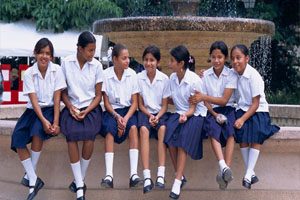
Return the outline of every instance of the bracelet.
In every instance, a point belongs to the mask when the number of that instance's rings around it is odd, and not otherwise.
[[[112,114],[115,119],[117,119],[121,116],[116,112],[113,112]]]

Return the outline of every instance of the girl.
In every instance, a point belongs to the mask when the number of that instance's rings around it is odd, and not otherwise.
[[[161,57],[159,48],[155,46],[148,46],[144,51],[142,58],[143,58],[145,70],[138,74],[138,83],[140,91],[139,100],[138,125],[140,133],[141,151],[143,165],[144,183],[143,193],[147,193],[153,189],[153,183],[151,179],[151,174],[149,168],[149,137],[152,135],[158,139],[158,149],[157,147],[159,165],[158,169],[156,182],[155,184],[157,188],[163,189],[165,185],[164,176],[165,178],[165,167],[166,147],[163,141],[164,139],[166,127],[165,122],[167,118],[166,111],[167,111],[168,97],[170,96],[169,83],[169,78],[157,69]]]
[[[96,46],[96,40],[92,33],[85,31],[79,35],[77,46],[77,54],[66,57],[62,63],[62,67],[67,84],[67,89],[62,92],[62,99],[65,105],[61,115],[61,129],[66,138],[68,146],[68,150],[71,166],[75,181],[73,181],[69,187],[71,191],[77,193],[77,200],[85,199],[85,193],[86,187],[83,181],[84,181],[93,151],[95,137],[101,128],[102,110],[99,104],[101,100],[101,90],[103,79],[103,72],[102,65],[94,58]],[[79,155],[78,143],[79,141],[83,141],[81,160]]]
[[[261,146],[263,142],[275,133],[279,131],[279,127],[275,125],[271,125],[271,121],[269,115],[268,104],[265,98],[264,87],[264,82],[261,76],[253,67],[248,64],[249,58],[249,52],[246,46],[241,44],[238,44],[233,47],[231,51],[231,59],[233,67],[238,76],[238,81],[237,90],[239,95],[238,106],[236,113],[236,120],[233,126],[237,129],[236,134],[236,140],[240,145],[242,156],[245,164],[246,172],[241,184],[246,188],[251,189],[251,185],[259,181],[255,174],[254,169],[258,158]]]
[[[197,92],[195,95],[190,98],[190,103],[197,103],[201,101],[205,101],[209,112],[205,120],[204,130],[211,139],[211,144],[219,163],[219,172],[216,178],[220,189],[226,189],[228,183],[233,179],[231,170],[229,167],[231,164],[234,147],[234,129],[233,125],[235,120],[235,110],[233,106],[234,102],[233,92],[237,87],[237,77],[235,73],[225,65],[226,60],[228,56],[228,49],[226,44],[222,41],[215,41],[210,48],[210,59],[212,63],[212,67],[205,71],[203,79],[207,95],[202,94]],[[221,116],[225,116],[226,122],[220,120]],[[225,157],[222,151],[222,147],[226,146],[225,151]]]
[[[26,173],[21,182],[25,186],[29,187],[29,193],[27,200],[34,199],[40,189],[44,186],[44,182],[36,175],[35,171],[42,150],[43,142],[51,137],[60,133],[59,123],[59,119],[61,90],[66,87],[66,86],[60,66],[57,65],[51,62],[54,56],[54,51],[52,43],[46,38],[42,38],[35,44],[34,53],[36,59],[36,63],[25,71],[24,76],[24,94],[28,96],[30,101],[28,101],[26,110],[18,121],[12,135],[11,149],[17,152]],[[26,146],[26,145],[31,142],[31,155]]]
[[[109,188],[113,188],[113,170],[114,148],[114,142],[121,144],[129,135],[129,147],[130,169],[129,187],[136,187],[141,180],[137,174],[138,156],[138,142],[137,121],[136,112],[138,104],[138,94],[137,75],[132,69],[128,68],[129,64],[129,56],[128,49],[121,44],[116,44],[112,51],[112,57],[114,66],[108,68],[104,71],[105,75],[105,79],[102,91],[103,92],[105,111],[103,119],[105,123],[101,132],[102,136],[105,137],[105,152],[106,176],[102,179],[101,186]]]
[[[184,169],[187,156],[188,153],[192,159],[202,159],[202,137],[201,132],[203,124],[204,118],[206,115],[207,110],[203,103],[194,104],[190,105],[188,101],[190,95],[196,91],[199,91],[205,94],[202,81],[198,75],[188,69],[190,64],[194,64],[186,47],[182,46],[178,46],[170,51],[171,57],[169,64],[169,67],[175,72],[170,75],[170,83],[171,97],[174,103],[176,109],[176,113],[172,114],[166,122],[167,129],[165,138],[165,142],[169,147],[173,163],[176,170],[176,177],[172,187],[172,190],[169,197],[173,199],[178,199],[180,194],[180,190],[182,182]]]

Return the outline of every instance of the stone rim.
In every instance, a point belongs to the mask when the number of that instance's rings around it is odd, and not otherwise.
[[[111,18],[100,20],[95,21],[93,25],[93,32],[96,34],[100,34],[112,32],[140,31],[206,31],[229,32],[251,32],[262,33],[268,35],[274,35],[275,31],[275,26],[273,22],[259,19],[241,18],[215,17],[203,17],[191,16],[187,17],[177,16],[156,16],[152,17],[138,17],[116,18]]]

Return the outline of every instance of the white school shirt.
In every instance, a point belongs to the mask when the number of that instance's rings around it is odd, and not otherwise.
[[[156,74],[151,84],[150,81],[147,75],[147,71],[145,70],[139,73],[138,75],[138,79],[139,93],[143,99],[144,105],[148,111],[152,114],[156,114],[157,113],[161,110],[162,104],[162,99],[167,98],[172,95],[171,94],[169,87],[169,79],[167,75],[163,73],[156,69]]]
[[[72,105],[78,108],[83,108],[89,106],[95,97],[95,84],[103,82],[103,74],[104,76],[102,64],[97,60],[93,58],[92,61],[85,63],[82,69],[81,69],[76,55],[72,55],[65,58],[61,64],[62,68],[67,84],[68,96]]]
[[[54,104],[53,97],[54,99],[54,92],[58,90],[63,89],[67,87],[66,84],[62,70],[60,66],[51,62],[49,62],[47,70],[45,76],[45,78],[43,78],[38,68],[38,67],[37,63],[36,63],[25,71],[24,75],[23,84],[24,82],[23,89],[23,94],[27,96],[31,93],[36,93],[37,99],[38,99],[38,103],[40,107],[46,107],[53,106]],[[30,109],[34,109],[33,108],[31,101],[29,100],[26,107]]]
[[[225,65],[219,77],[216,75],[212,67],[205,71],[204,74],[203,80],[205,88],[207,92],[207,95],[214,97],[222,97],[226,88],[231,89],[236,89],[237,87],[237,76],[235,72],[227,67]],[[232,94],[226,105],[227,106],[233,106],[234,104],[235,98],[233,94]],[[213,104],[211,104],[213,108],[215,107],[219,107],[219,105]]]
[[[238,75],[238,83],[237,87],[239,98],[238,104],[238,108],[236,109],[242,109],[243,111],[247,111],[252,104],[252,98],[257,96],[260,95],[259,106],[256,112],[269,112],[268,105],[268,104],[265,97],[264,88],[264,82],[258,71],[248,64],[247,65],[243,74],[242,75]]]
[[[105,78],[103,84],[102,91],[105,92],[113,109],[123,108],[131,106],[131,97],[133,94],[137,94],[139,91],[138,86],[137,75],[135,71],[130,68],[125,69],[122,76],[121,80],[118,80],[118,79],[114,71],[114,66],[113,66],[104,70],[104,76]]]
[[[201,93],[206,94],[206,93],[203,82],[197,74],[187,69],[183,78],[179,84],[179,82],[176,73],[172,73],[170,77],[170,85],[171,95],[176,109],[176,113],[181,114],[185,113],[189,108],[189,104],[188,100],[192,92],[193,94],[196,89],[196,91],[200,91]],[[199,114],[203,117],[205,117],[207,113],[207,108],[205,107],[203,102],[201,102],[197,104],[196,109],[194,113],[195,116],[198,116]]]

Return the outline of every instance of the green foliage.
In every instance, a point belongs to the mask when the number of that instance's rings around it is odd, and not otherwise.
[[[285,90],[277,90],[279,91],[267,93],[266,96],[268,103],[273,104],[287,104],[300,105],[300,90],[291,92],[289,92]]]
[[[122,9],[120,8],[114,3],[108,0],[50,0],[46,1],[32,0],[10,0],[2,2],[2,0],[0,6],[0,20],[6,21],[10,22],[19,20],[23,18],[27,18],[35,20],[38,31],[46,29],[52,30],[55,32],[62,32],[71,28],[80,29],[88,28],[95,20],[103,18],[112,17],[118,17],[122,16]]]

